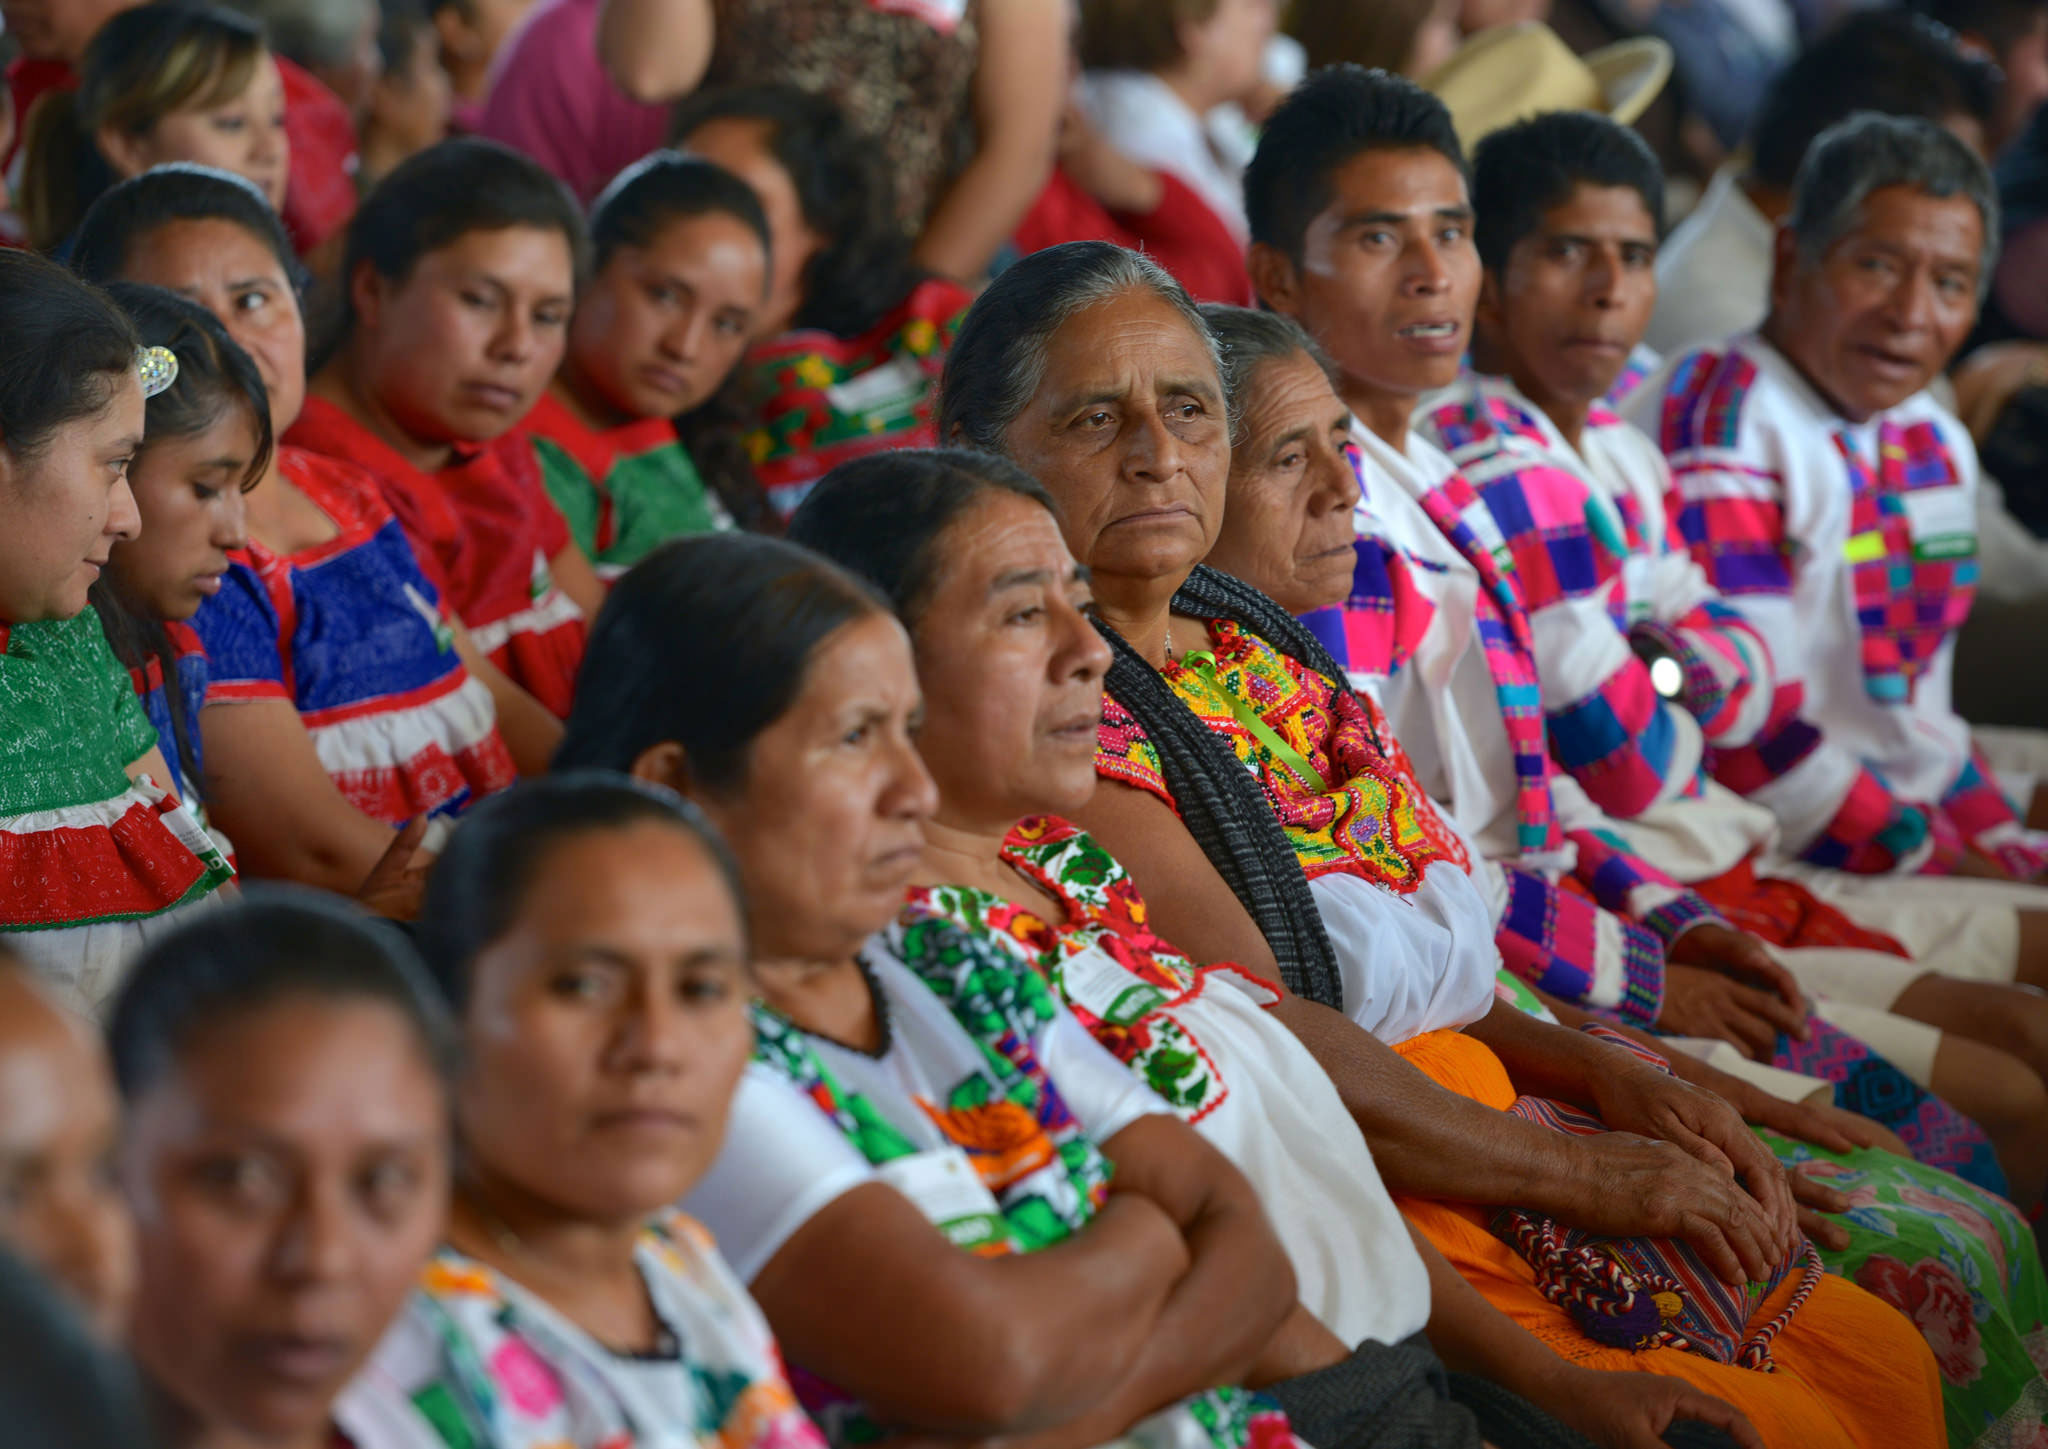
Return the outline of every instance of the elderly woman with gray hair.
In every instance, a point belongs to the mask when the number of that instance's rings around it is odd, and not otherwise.
[[[1721,763],[1720,777],[1775,812],[1788,853],[1842,870],[1888,875],[1901,895],[1981,900],[1986,922],[2011,938],[1998,979],[2048,987],[2048,955],[2030,940],[2048,896],[2038,884],[2048,864],[2048,738],[2029,731],[1980,740],[1951,705],[1954,640],[1975,593],[1977,460],[1967,430],[1925,391],[1971,330],[1995,257],[1998,206],[1983,162],[1944,130],[1923,121],[1861,113],[1822,134],[1801,165],[1792,211],[1777,237],[1771,311],[1759,332],[1678,356],[1632,398],[1628,418],[1658,439],[1673,469],[1672,517],[1710,579],[1772,649],[1783,706],[1754,747]],[[1839,898],[1838,872],[1791,868],[1822,899]],[[2043,1044],[2016,1039],[1992,1042],[2038,1063]],[[1841,859],[1822,859],[1813,846],[1839,840]]]
[[[1816,1445],[1940,1443],[1933,1362],[1905,1325],[1849,1284],[1823,1279],[1774,1346],[1780,1372],[1765,1376],[1677,1349],[1608,1349],[1536,1291],[1528,1265],[1486,1231],[1484,1209],[1516,1203],[1602,1234],[1682,1238],[1728,1283],[1773,1282],[1798,1246],[1784,1176],[1722,1100],[1677,1081],[1615,1045],[1495,1005],[1492,919],[1469,880],[1467,846],[1431,807],[1375,710],[1341,684],[1341,671],[1307,632],[1262,594],[1198,566],[1218,536],[1229,464],[1231,422],[1214,338],[1179,286],[1143,258],[1100,243],[1074,243],[1030,256],[1001,275],[969,312],[942,379],[941,436],[1007,455],[1037,476],[1058,503],[1067,547],[1090,571],[1097,615],[1113,647],[1097,767],[1106,783],[1078,817],[1154,900],[1153,926],[1198,962],[1234,961],[1287,988],[1274,1010],[1328,1071],[1395,1193],[1467,1204],[1419,1224],[1448,1259],[1506,1313],[1580,1364],[1674,1374],[1740,1407],[1767,1441]],[[1577,1102],[1616,1130],[1575,1137],[1551,1132],[1504,1111],[1519,1091]],[[1758,1305],[1769,1314],[1789,1300],[1783,1282]]]

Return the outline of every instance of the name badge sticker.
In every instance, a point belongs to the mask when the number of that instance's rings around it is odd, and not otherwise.
[[[958,1246],[973,1251],[1007,1242],[1008,1235],[997,1202],[961,1149],[951,1145],[896,1158],[876,1165],[875,1174],[915,1204],[928,1220]]]
[[[1904,491],[1900,496],[1917,557],[1923,559],[1943,559],[1965,557],[1975,553],[1977,544],[1974,499],[1965,488],[1951,485]]]
[[[1130,1026],[1166,1002],[1166,993],[1138,978],[1097,946],[1063,959],[1057,967],[1063,996],[1102,1021],[1117,1026]]]

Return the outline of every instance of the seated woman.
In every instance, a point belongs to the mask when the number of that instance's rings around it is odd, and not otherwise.
[[[910,738],[919,695],[907,639],[877,594],[830,564],[780,541],[736,536],[672,541],[619,580],[600,618],[558,766],[619,768],[686,791],[723,831],[740,865],[755,967],[757,1061],[739,1090],[721,1157],[687,1202],[752,1289],[790,1360],[805,1401],[833,1443],[867,1442],[884,1429],[975,1438],[1036,1430],[1079,1449],[1138,1429],[1140,1440],[1227,1449],[1276,1442],[1287,1426],[1270,1401],[1229,1384],[1271,1387],[1286,1404],[1292,1379],[1343,1363],[1347,1349],[1296,1302],[1294,1276],[1246,1181],[1045,994],[969,971],[940,938],[914,960],[871,949],[916,871],[935,794]],[[877,1334],[874,1304],[887,1302],[891,1331]]]
[[[91,202],[117,180],[174,160],[201,163],[236,172],[257,187],[275,209],[283,204],[290,167],[283,86],[259,24],[235,12],[196,5],[122,9],[97,30],[80,64],[77,90],[55,90],[40,99],[30,114],[23,139],[23,176],[18,198],[32,246],[48,252],[67,242]]]
[[[112,1012],[108,1040],[127,1115],[119,1170],[137,1219],[141,1268],[128,1341],[152,1389],[162,1443],[176,1449],[236,1443],[338,1446],[406,1445],[337,1414],[336,1402],[410,1295],[445,1220],[449,1167],[446,1016],[414,954],[393,929],[313,892],[274,890],[196,919],[146,952]]]
[[[584,773],[524,784],[482,805],[456,834],[433,876],[419,935],[438,980],[458,1011],[463,1049],[456,1118],[463,1149],[447,1234],[406,1314],[347,1396],[344,1421],[413,1426],[432,1444],[713,1444],[817,1449],[819,1437],[795,1403],[767,1325],[702,1228],[673,1208],[717,1155],[730,1099],[751,1051],[747,939],[730,859],[699,814],[669,794],[619,777]],[[369,1436],[363,1449],[413,1441]]]
[[[206,600],[220,591],[234,552],[247,547],[245,492],[262,478],[274,446],[267,399],[255,366],[209,312],[159,288],[113,282],[107,293],[135,325],[145,344],[164,347],[178,361],[175,380],[146,403],[145,441],[130,464],[129,477],[142,533],[113,547],[103,576],[90,593],[112,649],[128,669],[171,773],[174,793],[204,819],[202,749],[197,723],[208,692],[209,670],[204,645],[189,624]]]
[[[1464,845],[1442,825],[1374,710],[1330,675],[1288,665],[1269,637],[1303,648],[1292,619],[1242,585],[1174,601],[1217,535],[1230,456],[1226,402],[1213,338],[1182,291],[1141,256],[1081,243],[1028,257],[1001,275],[971,311],[942,386],[942,430],[1027,464],[1059,504],[1068,547],[1089,570],[1115,650],[1098,769],[1110,780],[1079,818],[1154,899],[1154,919],[1198,962],[1235,961],[1290,989],[1276,1007],[1336,1081],[1411,1219],[1510,1316],[1581,1363],[1602,1352],[1544,1300],[1514,1297],[1535,1275],[1520,1253],[1490,1233],[1478,1208],[1548,1199],[1541,1212],[1598,1233],[1684,1238],[1727,1283],[1767,1281],[1789,1261],[1797,1237],[1785,1178],[1727,1105],[1596,1039],[1550,1026],[1494,999],[1491,911],[1429,911],[1419,886],[1432,869],[1465,870]],[[1903,1321],[1851,1285],[1824,1278],[1785,1330],[1821,1354],[1812,1373],[1759,1375],[1664,1349],[1618,1360],[1687,1378],[1743,1409],[1767,1442],[1814,1444],[1940,1443],[1940,1407],[1933,1359]],[[1573,1138],[1565,1153],[1634,1151],[1637,1130],[1668,1152],[1647,1195],[1627,1185],[1633,1169],[1575,1168],[1502,1184],[1497,1154],[1535,1123],[1502,1119],[1518,1092],[1578,1102],[1614,1132]],[[1791,1300],[1796,1272],[1753,1306],[1768,1318]],[[1656,1199],[1694,1168],[1678,1215],[1658,1210]],[[1465,953],[1492,958],[1483,975],[1458,980]],[[1288,709],[1238,708],[1245,689]],[[1901,1393],[1898,1366],[1908,1364],[1917,1387]],[[1581,1173],[1595,1191],[1573,1194],[1566,1184]]]
[[[1906,1311],[1928,1335],[1944,1370],[1944,1395],[1952,1444],[1976,1444],[1982,1429],[2043,1390],[2042,1374],[2022,1345],[2036,1325],[2048,1320],[2048,1286],[2025,1219],[2012,1205],[1937,1168],[1867,1147],[1847,1153],[1812,1134],[1777,1130],[1763,1136],[1781,1160],[1838,1191],[1831,1216],[1809,1228],[1827,1267]],[[1326,567],[1316,562],[1353,534],[1352,510],[1359,490],[1350,460],[1346,408],[1330,386],[1304,334],[1286,318],[1231,310],[1204,312],[1230,357],[1240,422],[1232,457],[1223,528],[1211,557],[1295,610],[1322,609],[1358,587],[1348,552]],[[1836,1035],[1827,1048],[1840,1097],[1872,1111],[1875,1103],[1920,1101],[1900,1125],[1921,1149],[1956,1140],[1958,1116],[1915,1090],[1897,1069],[1850,1036]],[[1894,1265],[1920,1264],[1970,1316],[1969,1350],[1956,1355],[1947,1329],[1914,1312],[1914,1291]],[[1780,1110],[1757,1112],[1751,1104],[1744,1109],[1751,1123],[1790,1126]],[[1448,623],[1458,617],[1457,595],[1446,595],[1436,614]],[[1393,592],[1396,633],[1407,621],[1406,595]],[[1588,1018],[1553,997],[1554,1008],[1569,1021]],[[1740,1105],[1745,1084],[1730,1083],[1726,1094]],[[1673,1063],[1693,1074],[1698,1067],[1675,1053]],[[1816,1017],[1815,1036],[1824,1039],[1827,1022]],[[1811,1089],[1812,1079],[1800,1077],[1794,1090]]]
[[[345,257],[339,332],[312,368],[309,396],[285,440],[375,473],[446,601],[489,659],[557,716],[566,714],[583,645],[584,617],[601,603],[602,588],[547,493],[531,441],[515,427],[541,395],[563,355],[583,240],[582,221],[562,186],[530,160],[494,143],[466,138],[432,147],[403,162],[365,199],[351,224]]]
[[[965,452],[905,453],[849,463],[824,479],[792,521],[791,535],[878,583],[911,633],[926,698],[918,748],[941,791],[918,884],[888,939],[899,956],[936,920],[962,927],[985,970],[1040,973],[1089,1031],[1248,1175],[1293,1262],[1307,1305],[1346,1342],[1376,1356],[1387,1376],[1404,1356],[1428,1364],[1423,1326],[1453,1364],[1517,1389],[1600,1443],[1661,1436],[1677,1418],[1737,1426],[1736,1411],[1671,1378],[1593,1372],[1570,1364],[1491,1309],[1395,1211],[1364,1141],[1330,1080],[1304,1045],[1268,1012],[1276,994],[1232,965],[1196,966],[1148,931],[1144,903],[1120,865],[1063,818],[1095,794],[1095,727],[1110,650],[1086,618],[1087,583],[1066,550],[1045,491],[1001,459]],[[1490,1419],[1480,1399],[1482,1428],[1495,1443],[1521,1442]],[[1480,1386],[1458,1378],[1452,1396],[1467,1401]]]
[[[747,423],[747,449],[774,517],[785,520],[814,482],[837,463],[868,452],[933,443],[934,388],[952,336],[971,298],[963,288],[914,265],[909,241],[894,222],[893,183],[873,145],[831,101],[788,85],[711,90],[681,103],[674,128],[678,146],[746,180],[760,200],[772,237],[769,291],[756,322],[756,341],[733,383]]]
[[[111,994],[135,949],[181,910],[210,897],[233,873],[195,816],[165,789],[173,779],[150,724],[87,599],[115,544],[135,536],[140,526],[126,471],[143,438],[145,392],[169,384],[176,359],[142,351],[133,325],[100,293],[32,254],[0,251],[0,326],[12,362],[0,372],[0,495],[7,500],[9,525],[0,539],[0,931],[10,947],[96,1007]]]
[[[110,1166],[119,1142],[119,1105],[105,1049],[95,1025],[59,1002],[11,952],[0,950],[0,1143],[0,1243],[48,1275],[108,1342],[117,1340],[125,1327],[135,1276],[134,1222]]]
[[[247,871],[353,893],[394,846],[394,832],[412,818],[449,816],[512,779],[515,767],[542,769],[560,729],[550,715],[481,656],[459,621],[449,617],[370,473],[347,463],[281,444],[243,500],[248,541],[191,621],[207,652],[208,689],[199,717],[199,763],[211,821],[232,839]],[[304,336],[289,246],[274,214],[247,185],[224,173],[167,168],[124,182],[100,199],[81,228],[74,261],[88,277],[151,283],[190,298],[210,310],[255,365],[273,434],[291,426],[304,398]]]
[[[601,578],[613,578],[669,537],[733,527],[732,514],[678,437],[674,420],[710,402],[742,359],[766,294],[769,234],[759,203],[745,183],[708,162],[662,150],[622,172],[595,202],[590,217],[593,273],[580,292],[561,369],[522,424],[539,455],[547,490]]]

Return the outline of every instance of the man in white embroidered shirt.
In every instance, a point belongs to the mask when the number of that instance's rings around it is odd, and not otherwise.
[[[1972,327],[1998,235],[1995,195],[1981,160],[1930,122],[1860,114],[1824,133],[1802,164],[1791,212],[1776,237],[1770,314],[1759,332],[1673,358],[1623,409],[1661,444],[1674,473],[1670,512],[1708,578],[1769,644],[1780,676],[1772,720],[1751,746],[1721,758],[1716,774],[1776,813],[1788,852],[1837,871],[1951,878],[1918,887],[1943,892],[1976,891],[2012,912],[2016,979],[2048,985],[2048,952],[2027,949],[2030,932],[2043,944],[2048,894],[2031,884],[2048,864],[2048,839],[2028,827],[2048,817],[2048,799],[2024,768],[2001,779],[1951,706],[1953,639],[1975,592],[1977,459],[1965,428],[1923,392]],[[1833,870],[1801,877],[1826,898]]]

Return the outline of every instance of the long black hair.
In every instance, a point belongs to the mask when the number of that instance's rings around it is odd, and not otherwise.
[[[615,584],[591,630],[573,704],[553,768],[628,771],[645,751],[664,742],[682,745],[693,782],[713,791],[735,790],[744,784],[748,753],[755,738],[789,709],[803,687],[810,658],[818,644],[843,625],[890,608],[872,586],[805,548],[758,535],[713,534],[675,539],[647,555]]]
[[[431,875],[414,936],[441,993],[459,1014],[467,1005],[471,968],[479,952],[505,934],[526,902],[535,879],[550,853],[568,837],[653,823],[676,831],[703,846],[730,892],[744,932],[745,900],[738,867],[720,834],[699,809],[670,790],[609,771],[587,770],[553,774],[522,782],[477,804],[450,838]]]
[[[654,153],[620,172],[593,203],[589,224],[594,270],[601,271],[621,245],[649,246],[663,226],[677,219],[720,213],[735,217],[755,234],[772,261],[772,236],[757,197],[744,181],[705,159],[666,149]],[[709,399],[674,421],[678,435],[699,475],[742,527],[759,531],[771,526],[774,516],[743,440],[753,417],[743,398],[736,370]]]
[[[1046,489],[1014,463],[992,454],[964,449],[888,451],[853,460],[832,469],[808,494],[790,521],[787,540],[814,550],[877,586],[890,600],[905,627],[914,630],[936,586],[940,563],[936,544],[950,526],[975,503],[992,492],[1029,498],[1057,519],[1058,508]]]
[[[262,478],[274,447],[267,394],[254,362],[207,309],[162,288],[127,282],[113,282],[106,293],[134,322],[144,345],[167,347],[178,358],[178,374],[172,385],[147,401],[145,438],[137,460],[162,441],[201,434],[234,409],[246,411],[258,443],[240,485],[245,492]],[[183,694],[176,651],[170,645],[164,623],[122,595],[109,576],[96,581],[88,593],[115,655],[129,670],[144,670],[153,659],[160,671],[177,757],[175,762],[187,793],[203,798],[203,783],[193,739],[196,722],[190,718]]]
[[[807,227],[825,240],[803,272],[803,296],[794,324],[850,339],[867,332],[904,300],[927,274],[913,263],[910,242],[898,225],[894,183],[878,149],[830,99],[788,85],[772,84],[713,89],[688,98],[677,109],[671,134],[684,146],[690,133],[711,121],[729,119],[760,122],[766,130],[768,149],[793,183]]]
[[[0,249],[0,335],[7,342],[0,350],[0,445],[19,461],[37,456],[58,428],[98,413],[110,401],[120,376],[135,374],[139,338],[131,321],[102,293],[52,262],[26,252]]]

